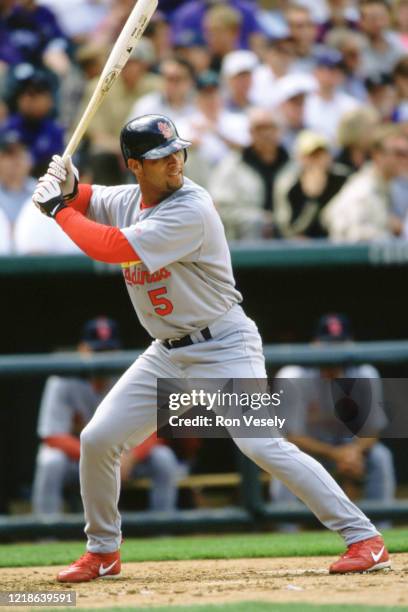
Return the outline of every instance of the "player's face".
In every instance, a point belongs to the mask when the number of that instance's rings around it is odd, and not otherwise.
[[[153,186],[166,192],[172,192],[182,187],[183,183],[184,157],[184,151],[180,150],[165,157],[155,160],[143,160],[143,175],[144,180]]]

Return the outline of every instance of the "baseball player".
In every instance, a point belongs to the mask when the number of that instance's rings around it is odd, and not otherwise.
[[[120,136],[123,155],[138,184],[112,187],[77,185],[77,173],[70,159],[53,158],[47,174],[39,182],[32,198],[42,212],[52,217],[88,256],[107,263],[120,263],[131,300],[140,322],[154,339],[151,345],[128,369],[104,399],[81,435],[80,481],[86,521],[87,553],[56,576],[60,582],[80,582],[120,574],[121,523],[118,509],[120,456],[123,451],[142,442],[156,427],[157,378],[189,379],[200,378],[247,378],[266,379],[262,342],[255,323],[247,317],[241,306],[242,297],[235,287],[229,251],[222,223],[208,192],[182,175],[189,142],[181,139],[173,122],[163,115],[144,115],[125,124]],[[324,525],[342,535],[348,547],[342,558],[330,567],[331,573],[355,572],[389,567],[390,563],[382,538],[371,522],[347,497],[334,480],[319,463],[283,438],[235,438],[236,445],[263,469],[281,480],[311,509]]]
[[[78,464],[80,456],[80,444],[79,435],[83,428],[91,419],[96,409],[113,383],[112,379],[105,377],[94,377],[88,378],[52,376],[47,379],[41,401],[38,423],[38,434],[41,440],[37,454],[32,496],[32,508],[34,513],[42,515],[60,513],[63,509],[63,485],[78,483]],[[103,351],[119,349],[120,345],[116,322],[105,317],[98,317],[87,322],[84,326],[78,348],[79,353],[86,354],[96,351]]]
[[[319,458],[327,468],[335,471],[337,477],[352,489],[356,483],[363,484],[364,499],[386,503],[393,501],[395,494],[395,476],[392,453],[379,439],[380,433],[387,423],[387,419],[382,407],[383,403],[383,390],[379,372],[371,364],[351,365],[334,364],[320,368],[291,365],[284,366],[275,375],[275,382],[284,377],[299,382],[296,398],[291,406],[294,415],[286,421],[286,433],[289,440],[305,451]],[[319,319],[313,341],[317,344],[335,347],[353,341],[350,320],[344,315],[330,312]],[[353,399],[360,405],[360,416],[353,420],[343,421],[340,414],[335,410],[330,381],[344,379],[356,381],[352,394]],[[279,481],[272,479],[271,492],[274,501],[289,502],[296,499],[291,492]],[[354,429],[355,436],[344,426],[345,422]],[[382,522],[381,527],[390,527],[389,523]]]
[[[63,490],[65,485],[74,485],[78,483],[80,451],[80,433],[91,419],[97,407],[113,384],[114,380],[105,376],[94,376],[88,378],[52,376],[47,379],[41,402],[38,425],[38,434],[41,440],[37,455],[32,495],[32,508],[34,514],[41,515],[61,513],[63,509]],[[176,508],[178,491],[177,486],[178,480],[187,474],[188,463],[179,458],[172,448],[154,434],[122,456],[121,467],[121,482],[134,478],[147,477],[151,479],[151,486],[149,490],[149,509],[156,511],[170,511]],[[98,317],[87,322],[84,327],[78,349],[81,354],[88,354],[92,352],[118,350],[121,346],[117,323],[105,317]]]

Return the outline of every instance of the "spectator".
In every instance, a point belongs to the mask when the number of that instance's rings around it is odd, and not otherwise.
[[[93,42],[102,46],[111,47],[115,42],[119,36],[134,6],[134,0],[111,0],[109,3],[109,9],[104,18],[100,22],[93,32],[92,38]]]
[[[14,62],[18,63],[20,56],[17,50],[12,43],[11,38],[11,33],[8,29],[7,24],[7,20],[9,17],[13,7],[15,0],[3,0],[0,3],[0,68],[2,68],[2,64],[11,64]],[[2,71],[0,69],[0,77]]]
[[[159,8],[167,17],[171,16],[174,11],[186,1],[184,0],[159,0]]]
[[[266,237],[271,236],[271,228],[273,201],[273,186],[279,171],[283,168],[289,158],[286,151],[279,143],[279,127],[271,111],[253,108],[249,113],[249,121],[252,144],[241,152],[233,151],[223,160],[215,171],[209,183],[209,189],[223,221],[228,240]]]
[[[211,55],[208,47],[204,39],[202,39],[198,34],[193,36],[188,36],[177,42],[174,47],[175,55],[187,61],[192,67],[197,75],[210,69],[211,63]]]
[[[396,90],[395,89],[390,75],[378,73],[369,77],[365,80],[365,86],[368,94],[367,101],[372,107],[378,111],[383,122],[388,122],[392,120],[397,100]]]
[[[275,88],[277,81],[285,76],[290,70],[294,58],[292,44],[290,40],[286,37],[269,39],[263,54],[263,63],[259,65],[254,69],[251,96],[254,105],[260,107],[262,106],[272,108],[275,103]]]
[[[392,502],[395,494],[395,476],[392,453],[379,439],[380,433],[387,423],[382,407],[382,386],[379,373],[372,365],[344,366],[340,364],[321,368],[286,366],[276,373],[276,378],[292,379],[294,389],[297,389],[293,417],[287,419],[287,438],[303,450],[319,459],[330,471],[334,471],[342,486],[349,490],[363,484],[363,499],[381,502]],[[333,410],[333,389],[336,384],[339,392],[344,396],[344,381],[339,379],[355,380],[356,389],[354,397],[358,399],[360,411],[364,409],[370,401],[367,419],[361,427],[356,427],[356,435],[351,436],[351,431],[347,429],[350,420],[343,421],[338,411]],[[334,347],[352,341],[349,321],[346,317],[338,314],[327,314],[318,321],[314,342]],[[273,480],[271,488],[273,501],[287,502],[297,499],[280,482]]]
[[[55,15],[64,35],[77,45],[86,44],[89,40],[95,30],[97,30],[101,22],[106,18],[108,11],[108,0],[68,0],[38,0],[38,4],[48,7]]]
[[[343,92],[339,89],[344,79],[343,63],[343,59],[340,53],[334,49],[326,48],[321,51],[316,58],[317,63],[314,74],[318,84],[317,91],[308,95],[305,106],[305,123],[308,128],[314,131],[319,132],[326,136],[334,146],[337,133],[338,124],[344,114],[356,108],[359,104],[358,100]]]
[[[0,256],[6,255],[10,255],[12,252],[12,246],[11,231],[10,224],[4,212],[0,209]]]
[[[239,148],[242,144],[242,134],[248,132],[247,120],[246,116],[232,112],[224,108],[219,87],[219,79],[216,73],[212,71],[207,71],[200,74],[197,81],[196,111],[183,122],[179,122],[179,129],[187,140],[191,141],[193,145],[189,150],[186,171],[188,176],[203,186],[207,185],[212,171],[228,154],[231,147]]]
[[[403,47],[406,54],[408,51],[408,0],[395,0],[392,6],[394,23],[397,36],[400,43]]]
[[[232,7],[240,12],[242,17],[242,25],[240,34],[239,47],[245,49],[257,47],[263,39],[262,31],[256,17],[256,9],[252,3],[246,0],[228,0],[226,3],[221,0],[189,0],[173,13],[172,18],[172,26],[173,34],[176,40],[187,32],[198,32],[202,37],[204,33],[204,18],[208,10],[217,5],[222,3]]]
[[[30,175],[32,165],[30,156],[18,133],[11,131],[0,132],[0,209],[7,219],[9,236],[12,236],[14,225],[27,198],[30,198],[35,188],[36,182]]]
[[[162,80],[159,76],[149,72],[149,68],[155,63],[154,48],[148,39],[142,39],[136,46],[110,92],[107,103],[102,105],[94,117],[88,129],[87,133],[90,142],[91,154],[108,153],[115,155],[120,155],[120,147],[117,136],[126,120],[134,104],[145,96],[160,90],[162,85]],[[83,111],[94,91],[99,77],[97,76],[88,83],[82,107],[77,116],[82,117]]]
[[[234,112],[241,113],[246,113],[252,103],[251,96],[251,92],[253,81],[253,72],[258,63],[257,57],[252,51],[238,50],[230,53],[225,56],[222,64],[221,73],[224,91],[224,95],[226,108]]]
[[[341,28],[349,31],[358,29],[358,14],[350,8],[350,4],[349,0],[327,0],[329,12],[329,16],[319,27],[319,32],[318,39],[326,44],[330,45],[327,39],[327,35],[334,29]]]
[[[28,147],[33,163],[33,176],[38,177],[46,171],[49,161],[53,154],[61,154],[64,147],[62,127],[52,118],[54,103],[52,92],[52,83],[47,73],[36,69],[29,65],[23,64],[15,68],[15,75],[21,77],[17,82],[17,88],[15,96],[16,102],[16,112],[12,113],[0,127],[1,132],[13,132],[17,134],[19,139]]]
[[[366,101],[367,97],[367,92],[364,83],[364,79],[362,73],[362,53],[367,43],[365,37],[358,32],[351,31],[344,28],[335,28],[329,32],[325,40],[328,46],[337,49],[341,54],[343,58],[344,79],[340,89],[346,93],[356,98],[361,101]]]
[[[271,2],[267,1],[259,2],[260,7],[258,15],[258,22],[262,23],[262,27],[268,39],[278,39],[289,36],[288,26],[285,17],[285,13],[287,6],[287,0],[274,0]]]
[[[397,101],[393,117],[396,122],[408,122],[408,55],[406,55],[397,62],[393,72],[393,78],[396,89]]]
[[[163,80],[163,89],[146,95],[142,97],[134,104],[129,115],[129,120],[144,114],[162,114],[168,116],[174,121],[179,121],[188,118],[194,111],[194,106],[193,102],[195,77],[194,72],[190,64],[179,58],[175,57],[164,61],[160,65],[160,74]]]
[[[80,45],[76,50],[74,57],[75,61],[71,66],[70,70],[62,81],[59,89],[58,118],[65,130],[73,130],[76,126],[76,121],[79,108],[85,95],[90,95],[85,93],[89,82],[99,77],[103,69],[107,55],[107,49],[91,42],[91,43]]]
[[[242,22],[243,18],[239,10],[227,5],[224,6],[220,4],[208,9],[204,17],[203,24],[204,38],[211,56],[211,61],[210,68],[218,72],[220,71],[223,58],[228,54],[239,48],[239,44]]]
[[[313,21],[309,10],[305,5],[290,3],[285,14],[290,36],[293,42],[293,47],[295,56],[292,68],[292,72],[309,72],[315,67],[314,55],[317,49],[316,43],[317,35],[317,30],[316,25]]]
[[[0,45],[0,49],[6,47],[4,59],[7,63],[14,65],[26,62],[40,67],[45,66],[57,74],[62,76],[68,71],[70,62],[67,52],[67,41],[52,12],[46,6],[38,6],[35,0],[21,0],[17,2],[10,2],[6,0],[4,12],[0,12],[0,33],[5,32],[4,43]]]
[[[321,217],[325,206],[342,187],[347,177],[346,169],[334,164],[330,152],[329,142],[322,135],[309,131],[304,131],[299,134],[295,144],[295,153],[299,164],[289,166],[275,181],[273,220],[280,234],[286,238],[321,238],[327,236],[327,230],[322,226]]]
[[[145,36],[152,42],[157,60],[158,64],[159,63],[174,56],[174,49],[172,44],[171,29],[169,24],[164,14],[159,11],[156,11],[148,25],[145,32]]]
[[[277,80],[274,88],[273,105],[277,110],[282,127],[282,142],[291,157],[293,153],[295,141],[300,132],[305,129],[304,118],[306,96],[317,90],[317,84],[315,80],[312,76],[305,74],[289,74]]]
[[[401,235],[403,223],[401,219],[392,214],[392,204],[390,196],[390,184],[393,179],[407,174],[408,166],[408,137],[397,127],[393,125],[379,126],[375,133],[371,145],[371,153],[372,163],[367,163],[355,174],[351,176],[341,190],[326,207],[324,218],[324,222],[332,239],[352,242],[385,238]]]
[[[360,28],[362,32],[368,39],[368,44],[363,53],[363,64],[362,68],[364,76],[367,77],[381,73],[390,74],[398,60],[404,52],[402,45],[397,34],[389,29],[391,24],[391,15],[389,6],[387,0],[360,0],[360,11],[361,15],[360,24]]]
[[[351,173],[360,169],[368,160],[373,130],[379,125],[380,118],[379,114],[375,108],[370,106],[363,106],[345,114],[340,122],[338,129],[337,140],[340,150],[336,158],[337,161],[348,168]]]
[[[76,245],[62,230],[57,223],[52,223],[53,220],[44,215],[33,205],[31,194],[29,198],[24,204],[14,226],[13,237],[13,249],[17,255],[34,255],[53,254],[57,255],[82,254],[80,250]]]

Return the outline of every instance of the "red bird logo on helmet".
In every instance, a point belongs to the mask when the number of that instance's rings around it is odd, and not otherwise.
[[[173,135],[173,130],[172,130],[170,125],[164,122],[158,122],[158,128],[165,138],[168,139],[172,137]]]

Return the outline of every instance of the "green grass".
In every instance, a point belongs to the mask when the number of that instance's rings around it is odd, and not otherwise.
[[[208,536],[170,537],[137,539],[126,539],[122,547],[122,558],[124,562],[133,562],[175,560],[247,558],[309,556],[327,555],[335,556],[344,550],[344,544],[339,536],[329,531],[318,531],[295,534],[273,534],[269,533]],[[0,567],[46,566],[53,565],[63,565],[71,562],[85,551],[85,542],[50,542],[46,543],[0,545]],[[390,552],[408,552],[408,529],[392,529],[384,532],[384,537]]]
[[[298,603],[283,603],[253,602],[240,602],[242,603],[219,604],[209,605],[171,606],[147,608],[154,612],[354,612],[357,610],[360,612],[398,612],[407,611],[408,607],[375,606],[367,605],[329,605]],[[90,609],[80,608],[81,612],[98,612],[99,609],[105,612],[146,612],[146,608],[134,607],[124,608],[113,607],[109,608],[94,608]],[[44,612],[69,612],[73,608],[68,608],[62,609],[44,610]]]

